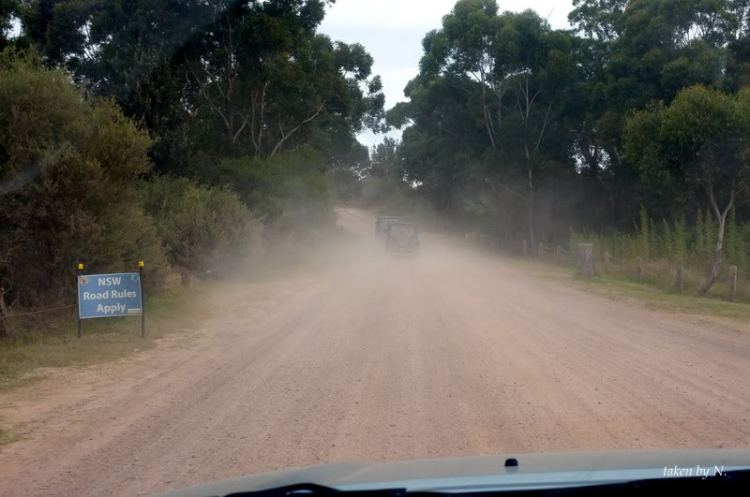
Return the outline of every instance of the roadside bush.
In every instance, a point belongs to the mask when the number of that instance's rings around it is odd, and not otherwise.
[[[339,204],[349,205],[359,200],[362,194],[362,181],[354,171],[348,168],[335,168],[328,173],[328,177],[337,200]]]
[[[43,69],[33,55],[20,56],[9,49],[0,54],[0,238],[0,267],[6,304],[22,307],[47,307],[75,301],[77,263],[85,263],[87,272],[110,272],[136,270],[139,259],[146,261],[147,283],[153,290],[161,284],[166,270],[166,261],[153,221],[143,212],[138,189],[139,177],[151,169],[147,154],[151,142],[148,135],[123,115],[113,102],[98,99],[88,100],[71,83],[69,76],[61,71]]]
[[[649,218],[645,208],[641,207],[640,218],[640,225],[635,224],[632,233],[624,233],[613,230],[609,230],[602,233],[592,233],[585,230],[581,233],[571,232],[570,249],[575,252],[577,244],[582,242],[593,243],[595,255],[600,258],[606,252],[619,259],[633,260],[640,256],[647,261],[659,261],[695,269],[698,274],[703,274],[712,264],[717,225],[710,211],[697,210],[693,225],[688,225],[684,215],[680,215],[678,219],[672,223],[662,220],[658,229],[653,219]],[[748,249],[750,245],[750,222],[741,226],[737,225],[735,212],[732,208],[727,220],[723,251],[723,266],[737,265],[739,269],[746,272],[750,271]]]
[[[190,272],[203,273],[209,270],[213,273],[222,276],[241,269],[260,244],[261,225],[251,214],[235,193],[223,188],[203,187],[185,178],[157,177],[146,185],[144,204],[147,212],[153,216],[170,262],[173,266]]]
[[[335,222],[333,211],[335,200],[333,191],[327,176],[327,166],[325,158],[318,152],[306,146],[279,154],[271,158],[252,157],[248,156],[225,160],[214,170],[201,175],[203,180],[215,186],[231,188],[248,208],[258,216],[265,226],[265,241],[268,248],[274,247],[283,240],[290,240],[294,243],[317,239],[319,233],[334,226]]]

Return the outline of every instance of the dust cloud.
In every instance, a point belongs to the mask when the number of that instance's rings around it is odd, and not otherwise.
[[[422,233],[420,257],[387,257],[370,212],[341,208],[337,217],[345,233],[315,249],[313,260],[290,270],[290,276],[233,285],[193,344],[139,356],[137,360],[80,372],[60,373],[59,381],[38,383],[22,397],[10,392],[0,413],[4,420],[27,414],[39,436],[12,444],[12,450],[0,452],[0,475],[4,495],[65,495],[142,494],[259,472],[341,461],[387,461],[489,454],[624,449],[746,448],[750,440],[750,370],[748,341],[737,329],[650,311],[557,285],[530,275],[512,260],[477,252],[436,234]]]

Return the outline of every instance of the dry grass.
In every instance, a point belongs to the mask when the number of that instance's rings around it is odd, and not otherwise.
[[[655,277],[645,274],[641,281],[635,281],[635,269],[628,267],[621,271],[605,273],[600,264],[597,277],[589,280],[575,277],[575,268],[572,261],[560,266],[554,264],[554,257],[547,257],[541,261],[535,258],[514,257],[514,265],[530,274],[552,280],[564,285],[617,300],[628,300],[654,310],[691,315],[701,317],[747,323],[750,319],[750,280],[746,278],[738,278],[737,287],[737,302],[730,302],[727,297],[727,277],[724,270],[718,280],[707,294],[699,295],[696,290],[703,281],[703,275],[697,271],[689,271],[683,274],[684,289],[681,293],[675,292],[672,268],[663,263],[649,269],[659,276]]]
[[[17,441],[23,438],[23,435],[14,431],[11,431],[0,429],[0,447]]]
[[[197,322],[210,316],[210,309],[205,297],[210,290],[210,285],[188,289],[176,288],[148,299],[146,306],[147,338],[141,338],[140,317],[127,317],[89,320],[82,322],[82,339],[77,339],[75,315],[71,314],[33,323],[27,322],[16,323],[17,339],[0,342],[0,391],[10,388],[17,388],[35,379],[29,373],[37,368],[48,367],[81,366],[102,363],[122,358],[139,351],[148,350],[155,346],[156,340],[169,334],[194,327]]]

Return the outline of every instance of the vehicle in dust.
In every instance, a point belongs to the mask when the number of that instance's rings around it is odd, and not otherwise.
[[[418,255],[420,250],[419,232],[416,223],[400,222],[389,223],[386,232],[386,242],[385,247],[387,253],[401,253]]]
[[[375,230],[376,234],[380,236],[385,236],[386,231],[389,225],[394,222],[398,222],[398,216],[379,216],[376,221],[376,225]]]

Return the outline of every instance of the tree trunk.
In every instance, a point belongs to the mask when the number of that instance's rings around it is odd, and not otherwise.
[[[732,183],[728,204],[721,212],[717,203],[711,183],[707,183],[706,187],[713,210],[719,224],[719,228],[717,234],[717,240],[715,248],[715,254],[714,263],[711,271],[703,285],[699,289],[699,293],[703,294],[707,292],[715,282],[718,276],[722,260],[723,240],[727,215],[733,204],[735,196],[736,178]]]
[[[5,338],[15,338],[15,331],[13,327],[12,323],[10,319],[10,314],[5,303],[5,293],[0,291],[0,337]]]
[[[719,273],[722,261],[723,240],[724,236],[726,215],[718,217],[719,226],[717,236],[717,240],[715,248],[714,264],[706,280],[699,290],[699,293],[703,294],[707,292],[715,282]]]
[[[232,143],[233,139],[233,114],[231,108],[232,107],[228,107],[227,116],[227,121],[225,124],[225,135],[228,143]]]
[[[225,129],[226,137],[229,144],[233,143],[234,139],[234,115],[232,101],[232,95],[233,85],[232,79],[229,79],[227,86],[226,92],[225,103],[226,112],[225,121]]]

